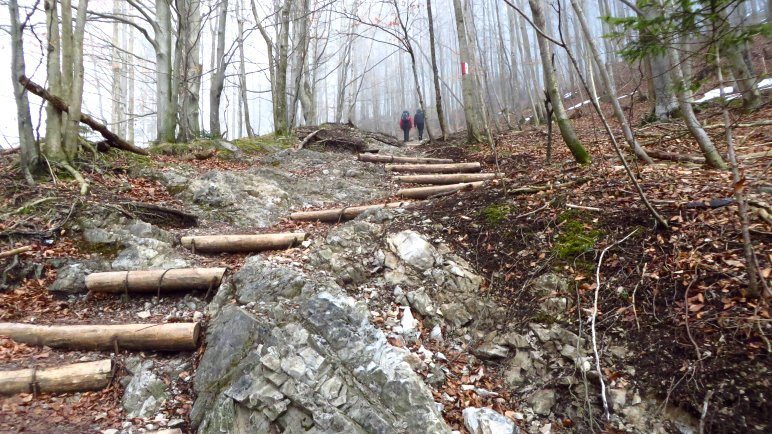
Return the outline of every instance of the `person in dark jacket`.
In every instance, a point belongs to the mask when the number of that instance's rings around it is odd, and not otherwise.
[[[400,128],[403,130],[404,136],[404,141],[405,143],[409,141],[409,132],[413,125],[413,120],[408,111],[403,111],[399,123]]]
[[[414,122],[415,126],[418,131],[419,140],[422,140],[425,123],[425,117],[424,113],[421,109],[417,109],[414,118]]]

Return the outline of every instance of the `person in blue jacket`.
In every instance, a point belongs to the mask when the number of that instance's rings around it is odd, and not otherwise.
[[[414,122],[415,126],[418,131],[419,140],[422,140],[425,123],[425,117],[424,113],[421,109],[417,109],[414,118]]]

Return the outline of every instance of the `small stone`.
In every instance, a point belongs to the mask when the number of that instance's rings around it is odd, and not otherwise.
[[[151,313],[149,311],[145,310],[139,312],[135,315],[141,319],[148,319],[150,316],[151,318]]]
[[[203,313],[199,311],[195,311],[193,314],[193,320],[196,321],[200,321],[203,317]]]
[[[436,324],[432,329],[430,333],[430,338],[435,341],[438,342],[443,342],[443,339],[442,330],[439,324]]]
[[[468,407],[462,411],[464,424],[471,434],[514,434],[519,432],[514,422],[503,415],[487,407],[480,408],[472,407]]]
[[[483,343],[472,352],[481,359],[499,359],[506,358],[509,354],[509,349],[503,346],[490,343]]]
[[[527,400],[535,413],[544,416],[549,415],[551,409],[555,403],[556,397],[554,390],[548,389],[543,389],[536,392]]]
[[[417,322],[413,316],[410,307],[405,307],[400,323],[402,327],[402,330],[406,332],[415,329]]]
[[[107,429],[100,431],[103,434],[116,434],[120,431],[117,429]]]

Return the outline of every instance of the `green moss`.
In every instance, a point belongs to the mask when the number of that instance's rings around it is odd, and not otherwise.
[[[92,243],[85,241],[75,244],[79,251],[93,254],[97,254],[107,259],[113,259],[117,256],[119,252],[123,250],[123,246],[119,242],[111,243]]]
[[[586,227],[587,225],[579,221],[573,220],[565,222],[561,228],[557,239],[553,249],[557,258],[567,260],[575,259],[577,257],[592,250],[602,234],[602,231]]]
[[[261,135],[263,136],[251,137],[247,137],[236,139],[231,143],[246,153],[252,153],[263,154],[289,148],[294,144],[291,139],[287,137],[279,137],[272,134]]]
[[[483,219],[488,226],[498,226],[502,221],[506,219],[508,215],[512,212],[512,207],[509,205],[501,203],[494,203],[482,209],[480,213]]]

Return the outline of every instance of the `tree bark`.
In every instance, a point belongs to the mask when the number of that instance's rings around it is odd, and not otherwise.
[[[444,108],[443,107],[439,73],[437,65],[435,42],[435,35],[431,0],[426,0],[427,7],[429,38],[430,48],[433,79],[435,94],[435,103],[439,124],[441,131],[441,136],[443,141],[447,141],[448,129],[445,120]]]
[[[184,247],[189,248],[197,252],[205,252],[209,253],[216,252],[255,252],[260,251],[291,248],[305,239],[306,233],[280,233],[276,234],[240,235],[185,236],[181,238],[181,243]]]
[[[113,23],[113,34],[111,60],[112,78],[112,93],[111,97],[112,101],[111,114],[110,122],[113,129],[123,136],[125,133],[124,129],[125,123],[125,102],[123,98],[124,94],[123,86],[125,73],[124,69],[125,61],[122,50],[122,28],[124,24],[118,20]],[[122,13],[121,6],[121,0],[113,0],[113,14],[118,16]]]
[[[48,91],[53,95],[62,95],[62,82],[59,22],[56,0],[43,0],[46,13],[47,42],[46,71],[47,69]],[[62,145],[62,132],[64,119],[61,111],[49,102],[46,106],[46,132],[45,143],[42,149],[44,156],[53,161],[68,161]]]
[[[174,98],[172,62],[172,26],[170,0],[155,0],[156,17],[154,43],[156,63],[156,88],[157,110],[156,116],[157,132],[157,139],[159,143],[175,141],[176,119],[176,111],[173,102]]]
[[[16,105],[17,119],[17,127],[19,135],[20,155],[20,166],[22,174],[29,185],[34,185],[33,174],[37,173],[40,167],[40,148],[33,135],[32,122],[27,92],[23,85],[19,82],[19,78],[25,76],[25,64],[23,44],[23,29],[19,19],[19,12],[17,0],[9,0],[9,10],[11,21],[10,31],[11,35],[11,48],[12,52],[11,75]]]
[[[175,74],[177,81],[175,87],[177,94],[177,103],[179,123],[179,141],[187,142],[200,135],[200,112],[199,108],[202,68],[200,53],[201,37],[202,28],[201,19],[200,0],[176,0],[179,32],[178,30],[175,58],[177,67]]]
[[[478,182],[463,183],[426,187],[419,187],[402,189],[397,192],[397,195],[402,197],[414,199],[424,199],[442,195],[450,194],[461,191],[474,189],[482,187],[485,183],[485,181],[476,181]]]
[[[481,166],[479,162],[472,162],[470,163],[433,164],[389,164],[385,165],[385,170],[396,172],[432,173],[449,173],[472,172],[477,172],[481,170]]]
[[[462,82],[464,113],[466,121],[467,135],[467,143],[479,143],[483,142],[483,128],[478,95],[479,91],[474,80],[474,75],[468,72],[462,75]],[[459,61],[468,65],[473,65],[464,12],[461,4],[461,0],[453,0],[459,49]]]
[[[545,86],[550,98],[556,120],[564,140],[577,162],[581,164],[589,164],[591,160],[589,155],[579,140],[568,117],[562,102],[562,96],[559,91],[554,63],[550,43],[544,36],[537,32],[537,40],[539,47],[544,73]],[[529,0],[529,2],[533,17],[534,25],[543,31],[547,31],[541,5],[537,0]]]
[[[121,349],[136,350],[181,351],[195,350],[198,346],[201,325],[197,322],[187,323],[179,323],[131,324],[109,325],[102,324],[88,325],[38,325],[22,323],[0,323],[0,335],[7,336],[17,342],[33,345],[80,350],[110,350]]]
[[[278,39],[278,50],[276,63],[275,86],[273,97],[275,99],[274,126],[275,135],[284,136],[290,134],[290,126],[288,125],[287,84],[289,41],[290,21],[289,17],[292,0],[285,0],[279,12],[280,20]]]
[[[87,275],[85,281],[87,289],[92,292],[120,293],[125,292],[137,292],[154,293],[160,291],[185,291],[208,290],[219,286],[226,271],[226,268],[187,268],[185,269],[151,270],[129,271],[122,271],[95,273]]]
[[[667,54],[653,54],[648,57],[649,67],[651,74],[650,83],[653,96],[654,94],[653,109],[653,113],[657,120],[669,120],[672,114],[679,105],[673,91],[673,83],[670,72],[671,69]],[[660,16],[662,12],[655,2],[646,2],[641,9],[644,18],[648,20],[655,19]],[[639,37],[644,40],[656,38],[657,36],[643,32]]]
[[[0,371],[0,394],[5,395],[20,393],[61,393],[82,392],[101,389],[109,385],[113,375],[112,360],[105,359],[99,361],[79,363],[41,369],[34,368],[10,371]]]
[[[217,42],[216,55],[216,68],[213,74],[210,90],[210,134],[215,137],[221,137],[222,133],[220,123],[220,104],[225,78],[225,72],[227,65],[225,57],[225,34],[227,15],[227,10],[228,0],[220,0],[220,6],[218,14],[218,22],[216,38]]]
[[[248,137],[254,137],[255,133],[251,125],[248,96],[247,83],[245,68],[244,47],[244,33],[243,26],[244,20],[240,13],[241,8],[239,6],[237,19],[238,29],[238,45],[240,62],[239,75],[240,96],[243,104],[243,116],[246,127]]]
[[[67,162],[72,161],[76,155],[80,146],[79,124],[81,119],[83,88],[84,84],[83,43],[88,4],[88,0],[79,0],[77,16],[74,31],[70,32],[63,32],[63,39],[70,33],[71,40],[69,44],[63,43],[63,47],[68,47],[62,58],[72,63],[63,65],[66,70],[64,76],[69,77],[71,89],[63,88],[64,92],[69,94],[69,107],[64,137],[64,146],[67,157]],[[70,27],[70,23],[66,22],[63,13],[63,20],[64,28]]]

